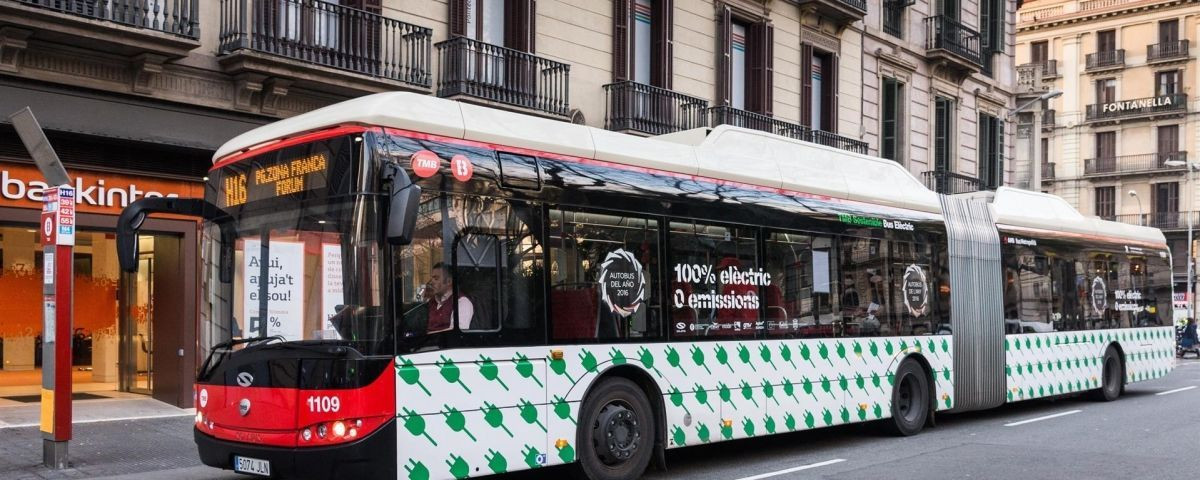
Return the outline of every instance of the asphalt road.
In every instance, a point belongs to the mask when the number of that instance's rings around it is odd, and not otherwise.
[[[668,452],[668,472],[648,472],[649,480],[774,480],[808,478],[835,479],[968,479],[1199,479],[1200,471],[1194,467],[1200,435],[1200,360],[1186,360],[1165,378],[1132,384],[1117,402],[1103,403],[1076,396],[1023,402],[988,411],[938,416],[937,426],[913,437],[899,438],[883,434],[879,425],[870,423],[686,448]],[[35,466],[39,458],[36,429],[8,429],[0,433],[0,478],[29,479],[96,477],[127,479],[250,479],[200,465],[191,442],[190,419],[162,419],[139,422],[115,422],[79,426],[74,469],[54,473]],[[556,480],[568,478],[569,469],[558,467],[494,478],[498,480]]]
[[[876,424],[864,424],[672,450],[668,454],[668,472],[650,472],[646,479],[742,480],[818,478],[825,479],[1055,479],[1200,479],[1195,461],[1200,433],[1200,361],[1185,360],[1166,378],[1128,385],[1125,395],[1113,403],[1095,402],[1079,396],[1018,403],[983,412],[938,415],[937,426],[907,439],[889,436]],[[525,479],[562,479],[564,471],[548,471],[511,477]]]

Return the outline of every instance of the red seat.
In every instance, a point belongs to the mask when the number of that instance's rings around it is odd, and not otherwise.
[[[595,287],[589,288],[561,289],[553,289],[550,296],[551,308],[552,335],[554,340],[565,340],[591,338],[596,338],[599,299]]]

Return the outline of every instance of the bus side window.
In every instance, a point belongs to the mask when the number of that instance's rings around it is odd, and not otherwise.
[[[759,265],[757,258],[757,231],[750,228],[695,223],[688,221],[675,220],[670,223],[670,258],[667,272],[671,279],[672,331],[674,337],[711,336],[736,336],[753,337],[765,330],[759,314],[762,305],[759,287],[769,287],[773,280]]]
[[[831,261],[832,238],[785,232],[773,232],[766,235],[764,264],[770,276],[769,284],[761,287],[760,297],[764,299],[767,334],[773,337],[798,338],[831,337],[833,332],[835,303],[838,297],[834,295],[837,276],[836,263]]]
[[[550,210],[547,231],[549,254],[551,336],[554,341],[600,339],[656,338],[661,335],[661,310],[658,294],[659,222],[653,219],[589,212]]]
[[[834,333],[838,336],[877,336],[898,335],[898,326],[889,321],[891,309],[898,307],[889,302],[890,285],[888,281],[887,254],[888,242],[879,239],[844,236],[840,242],[842,285],[840,305],[841,309],[839,326]]]

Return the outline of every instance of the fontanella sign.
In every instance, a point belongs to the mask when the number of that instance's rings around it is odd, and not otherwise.
[[[1108,113],[1149,109],[1164,107],[1173,106],[1175,102],[1175,97],[1171,95],[1133,100],[1120,101],[1102,104],[1101,109],[1102,113]]]

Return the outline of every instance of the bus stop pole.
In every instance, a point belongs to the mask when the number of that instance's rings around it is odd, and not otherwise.
[[[63,469],[68,467],[68,443],[71,438],[73,381],[72,376],[73,286],[73,253],[75,222],[75,194],[73,186],[64,185],[46,189],[40,229],[44,252],[44,302],[43,361],[40,423],[43,440],[43,464],[53,469]]]
[[[8,117],[44,177],[47,185],[57,185],[43,190],[43,208],[39,228],[43,249],[43,360],[40,421],[43,449],[43,464],[53,469],[64,469],[68,467],[68,445],[72,431],[72,351],[73,313],[73,251],[75,232],[76,193],[71,180],[30,109],[26,107]]]

